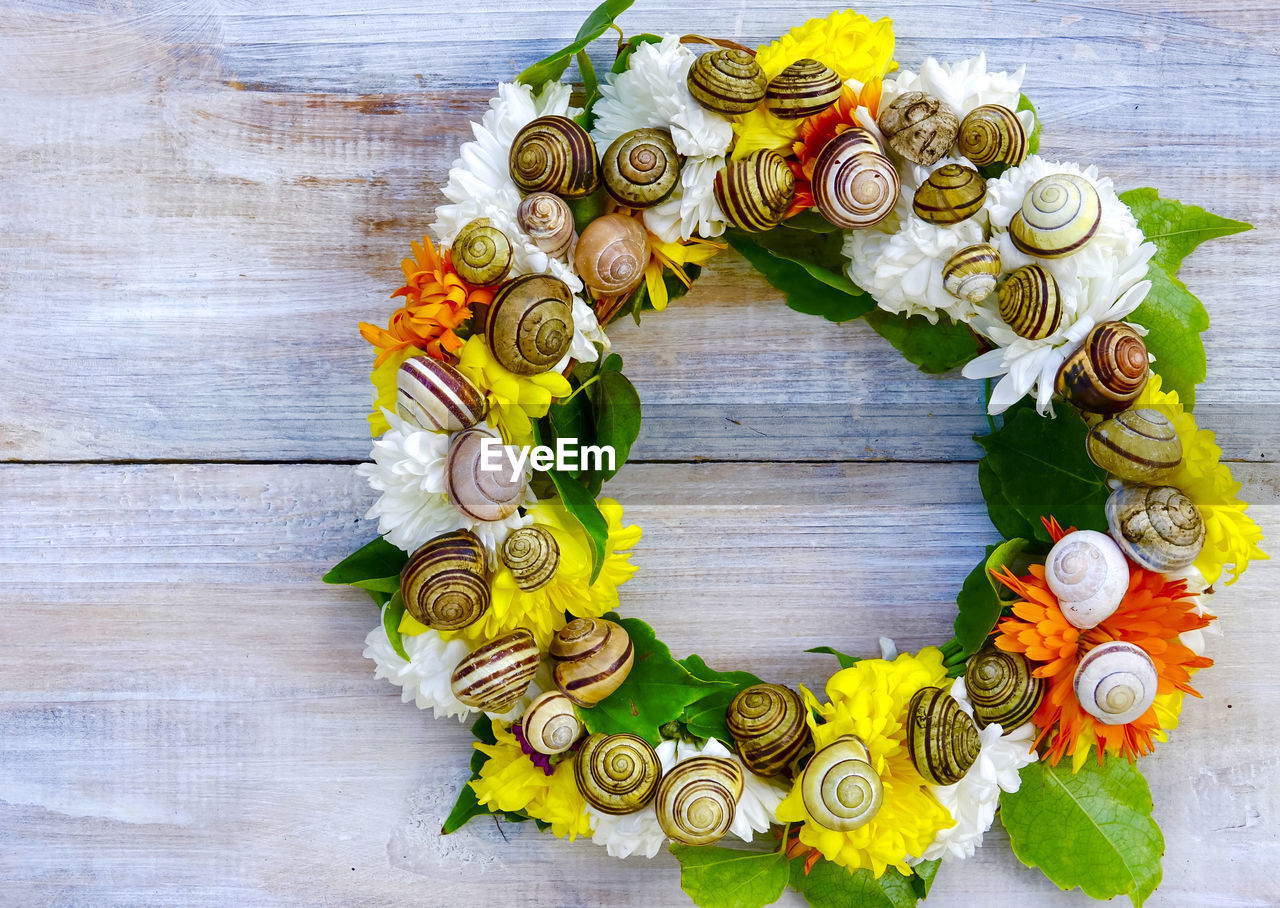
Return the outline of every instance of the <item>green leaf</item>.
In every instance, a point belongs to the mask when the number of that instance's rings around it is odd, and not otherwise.
[[[844,275],[846,261],[843,254],[843,234],[839,232],[814,232],[781,226],[762,233],[746,233],[734,230],[731,238],[761,247],[775,257],[801,266],[809,276],[830,287],[852,296],[866,296],[865,292]]]
[[[1147,239],[1156,244],[1158,250],[1152,261],[1172,277],[1176,275],[1184,259],[1199,245],[1208,240],[1227,236],[1253,229],[1248,223],[1219,216],[1197,206],[1185,204],[1176,200],[1160,198],[1157,189],[1145,187],[1125,191],[1118,196],[1130,209]]]
[[[580,482],[562,471],[552,469],[545,472],[551,479],[567,512],[575,519],[585,532],[592,551],[593,562],[590,583],[595,583],[603,563],[608,534],[607,522],[601,513],[594,497]],[[538,444],[546,444],[543,438],[542,421],[535,423],[535,436]]]
[[[836,657],[841,669],[848,668],[857,662],[861,661],[859,657],[854,657],[839,651],[829,646],[820,646],[805,650],[805,652],[811,653],[832,655]]]
[[[1030,111],[1034,118],[1034,127],[1028,136],[1027,143],[1028,155],[1039,153],[1042,128],[1040,119],[1031,101],[1025,94],[1021,94],[1015,111]]]
[[[967,577],[957,597],[958,612],[954,622],[955,638],[962,645],[959,658],[966,659],[983,645],[1000,616],[1004,605],[1001,596],[1004,587],[998,585],[991,574],[1020,557],[1030,544],[1027,539],[1017,538],[995,546],[988,546],[985,557]]]
[[[981,460],[978,465],[978,477],[980,489],[987,504],[989,518],[1002,537],[1007,538],[1029,538],[1035,535],[1034,527],[1008,502],[1001,484],[989,462]]]
[[[757,852],[710,846],[690,846],[671,843],[669,849],[681,863],[681,887],[699,908],[761,908],[774,902],[781,896],[787,884],[789,871],[786,855],[778,852]]]
[[[908,880],[919,899],[925,899],[929,893],[941,864],[941,859],[929,861],[923,861],[913,867],[914,874]]]
[[[797,214],[782,222],[779,229],[789,229],[809,231],[817,233],[840,233],[840,228],[828,220],[815,208],[811,208]]]
[[[802,313],[822,316],[831,322],[842,322],[852,320],[875,308],[874,300],[841,275],[813,263],[799,263],[765,248],[743,233],[733,231],[726,235],[729,244],[766,278],[769,283],[784,294],[788,306]]]
[[[748,672],[742,671],[720,672],[710,668],[700,656],[695,654],[678,661],[691,675],[699,680],[717,685],[715,689],[707,693],[684,710],[681,720],[690,733],[700,738],[715,738],[723,743],[730,744],[732,739],[725,723],[725,715],[729,704],[740,691],[752,685],[762,683],[760,678]]]
[[[936,324],[931,324],[923,316],[903,317],[874,307],[866,315],[866,322],[923,372],[930,374],[944,373],[967,362],[978,354],[978,343],[967,326],[951,321],[947,316],[941,316]]]
[[[627,460],[632,446],[638,436],[641,425],[641,401],[633,385],[620,371],[602,368],[595,383],[588,391],[592,393],[595,406],[595,444],[613,447],[615,455],[614,469],[603,471],[602,478],[606,480],[613,477]]]
[[[864,869],[853,872],[826,860],[819,860],[806,876],[804,869],[804,858],[791,861],[789,883],[812,908],[910,908],[918,903],[917,893],[912,884],[913,877],[905,876],[891,866],[877,879],[870,870]]]
[[[407,553],[379,536],[355,552],[348,556],[323,576],[323,582],[333,584],[354,584],[358,582],[394,575],[398,576],[408,558]]]
[[[618,74],[626,71],[630,57],[642,44],[659,43],[663,40],[662,36],[649,33],[641,33],[626,40],[619,49],[611,69],[611,73]]]
[[[567,204],[572,212],[575,223],[575,228],[579,233],[594,220],[604,214],[609,201],[608,195],[602,187],[591,194],[577,199],[567,200]]]
[[[1134,764],[1120,758],[1109,758],[1103,768],[1090,758],[1075,775],[1065,761],[1056,768],[1038,761],[1022,769],[1019,791],[1000,795],[1000,815],[1016,857],[1029,867],[1039,867],[1049,879],[1066,891],[1077,886],[1094,899],[1106,899],[1125,894],[1138,906],[1155,890],[1162,877],[1160,861],[1164,846],[1163,836],[1152,816],[1152,799],[1146,782]]]
[[[1147,279],[1152,282],[1152,288],[1143,302],[1126,320],[1151,329],[1145,340],[1148,350],[1156,357],[1152,369],[1162,376],[1162,391],[1178,391],[1180,400],[1189,411],[1194,407],[1196,386],[1206,378],[1206,360],[1201,333],[1209,327],[1209,315],[1202,304],[1179,279],[1170,276],[1164,269],[1153,263],[1149,268]]]
[[[355,586],[370,592],[393,593],[400,589],[400,578],[398,574],[392,576],[354,581],[351,585]]]
[[[588,17],[580,29],[574,42],[562,49],[553,53],[527,68],[517,77],[517,81],[530,86],[537,92],[548,82],[560,79],[573,57],[601,36],[613,23],[618,16],[632,5],[633,0],[604,0]]]
[[[407,662],[410,660],[404,647],[402,638],[399,629],[399,624],[406,610],[398,588],[383,608],[382,615],[382,622],[389,641],[397,654]]]

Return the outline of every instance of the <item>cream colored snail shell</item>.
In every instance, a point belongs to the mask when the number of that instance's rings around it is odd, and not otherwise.
[[[879,144],[865,129],[852,128],[835,136],[824,145],[815,162],[811,185],[816,206],[823,215],[836,226],[848,229],[869,227],[881,221],[891,213],[898,197],[900,185],[897,171],[889,160],[879,150]]]
[[[484,420],[489,410],[487,397],[452,365],[428,356],[416,356],[405,360],[397,370],[397,413],[404,419],[426,431],[457,431],[471,427]]]
[[[810,58],[803,58],[788,66],[768,83],[765,95],[765,104],[770,113],[781,119],[792,120],[801,119],[816,115],[838,101],[841,95],[843,84],[838,74],[828,66]]]
[[[933,171],[917,189],[913,197],[912,208],[915,214],[923,220],[936,225],[947,226],[959,223],[974,215],[981,209],[986,196],[986,182],[976,170],[956,163],[947,163]]]
[[[537,670],[539,658],[538,650],[532,634],[527,630],[520,628],[479,647],[463,658],[452,674],[451,685],[454,696],[463,704],[492,713],[504,713],[510,711],[527,690]]]
[[[540,192],[527,195],[517,208],[517,220],[520,226],[540,250],[553,257],[564,260],[576,244],[577,236],[572,212],[562,199],[550,193]]]
[[[1178,571],[1191,565],[1199,555],[1204,543],[1206,531],[1201,513],[1194,503],[1178,489],[1168,486],[1138,486],[1126,484],[1113,492],[1106,502],[1105,511],[1111,536],[1128,557],[1146,569],[1164,574]]]
[[[1046,686],[1045,680],[1034,676],[1032,666],[1023,654],[1003,651],[989,644],[970,657],[965,668],[965,688],[974,712],[974,719],[979,729],[998,723],[1006,734],[1030,720],[1042,701]]]
[[[755,109],[764,98],[768,80],[753,55],[745,51],[732,49],[718,49],[702,54],[690,67],[687,78],[688,90],[698,104],[711,111],[730,116],[745,113]]]
[[[560,552],[558,543],[550,532],[540,526],[529,526],[512,531],[505,539],[499,552],[503,564],[510,570],[517,587],[527,592],[537,591],[551,581],[559,564]]]
[[[1128,724],[1140,718],[1154,703],[1158,686],[1158,673],[1151,657],[1138,646],[1121,641],[1099,643],[1082,658],[1074,676],[1074,690],[1080,706],[1100,722],[1110,725]]]
[[[579,791],[590,805],[603,813],[614,815],[625,815],[641,810],[654,798],[661,774],[661,764],[654,750],[642,737],[626,733],[609,735],[594,733],[585,739],[575,758],[575,777]]]
[[[982,105],[969,112],[961,122],[956,141],[957,151],[976,166],[980,167],[995,163],[1002,163],[1014,166],[1021,164],[1026,157],[1028,149],[1026,132],[1015,112],[1001,105]]]
[[[869,750],[857,736],[849,735],[840,738],[818,751],[805,767],[801,780],[802,799],[807,813],[819,826],[834,831],[848,831],[856,829],[873,819],[882,804],[883,792],[881,780],[871,764]]]
[[[764,149],[750,154],[743,159],[729,162],[716,175],[714,187],[715,199],[726,219],[735,226],[743,230],[756,232],[771,229],[781,222],[795,196],[795,176],[784,158],[775,151]]]
[[[742,795],[744,784],[743,772],[735,760],[710,756],[698,756],[679,763],[670,769],[659,782],[654,804],[659,824],[669,838],[683,844],[696,846],[713,844],[727,834],[733,822],[737,804]]]
[[[523,500],[526,486],[526,475],[523,469],[516,469],[497,434],[478,426],[454,434],[447,456],[445,475],[445,491],[451,502],[459,511],[477,521],[502,521],[515,513]],[[490,451],[489,460],[498,462],[498,469],[486,468],[486,448]]]
[[[522,193],[546,191],[567,199],[575,199],[590,195],[599,185],[598,159],[595,147],[588,132],[570,118],[550,114],[532,120],[518,132],[512,143],[509,156],[510,177]]]
[[[806,719],[806,711],[798,694],[783,686],[774,684],[756,684],[743,689],[732,700],[726,712],[726,725],[736,744],[738,753],[747,768],[758,775],[771,776],[783,773],[811,742],[811,734]]]
[[[562,692],[552,690],[542,693],[529,703],[521,720],[524,737],[532,749],[544,755],[552,755],[566,752],[582,735],[583,725],[572,702]]]
[[[962,248],[952,255],[944,265],[942,273],[944,288],[955,297],[976,304],[981,302],[995,290],[1001,267],[1001,259],[998,250],[988,243],[979,243]]]
[[[404,606],[414,619],[438,631],[456,631],[473,623],[485,614],[490,604],[490,591],[487,579],[486,553],[480,540],[468,530],[461,529],[437,536],[416,550],[406,563],[401,573],[400,588]]]
[[[584,284],[597,295],[622,296],[636,288],[644,278],[644,270],[649,261],[651,251],[646,230],[635,218],[616,213],[596,218],[582,231],[575,254],[575,265]]]
[[[485,321],[485,333],[488,344],[496,360],[506,369],[519,375],[532,375],[546,372],[556,365],[568,352],[573,340],[574,326],[571,291],[563,281],[550,275],[534,274],[518,277],[502,286],[489,305]]]
[[[1046,338],[1059,329],[1062,317],[1062,304],[1060,288],[1054,276],[1037,262],[1014,270],[1000,287],[998,295],[998,306],[1001,317],[1015,333],[1022,337],[1033,340]]]
[[[1108,473],[1122,480],[1135,483],[1158,483],[1171,477],[1182,461],[1183,450],[1181,441],[1170,419],[1158,410],[1144,408],[1127,410],[1092,427],[1086,439],[1086,450],[1091,460]]]
[[[550,653],[554,661],[553,676],[556,686],[578,706],[591,707],[608,697],[624,682],[633,665],[634,651],[628,634],[620,624],[601,618],[575,618],[559,630],[551,642]]]
[[[937,687],[925,687],[918,691],[909,702],[907,713],[907,745],[910,758],[918,773],[932,784],[945,786],[958,782],[977,759],[980,749],[980,738],[976,724],[951,695]]]
[[[1077,530],[1063,536],[1050,550],[1045,563],[1045,580],[1057,599],[1064,617],[1077,628],[1086,629],[1096,626],[1116,611],[1127,592],[1130,578],[1128,564],[1120,547],[1106,534],[1090,530]]]
[[[1095,235],[1101,220],[1101,202],[1096,189],[1087,179],[1073,174],[1060,173],[1043,177],[1030,187],[1019,210],[1009,224],[1009,234],[1014,245],[1024,253],[1042,258],[1060,258],[1078,251]]]
[[[1141,393],[1147,381],[1149,369],[1149,359],[1145,343],[1140,335],[1130,326],[1119,322],[1105,322],[1094,327],[1080,346],[1066,358],[1056,377],[1055,392],[1081,410],[1108,415],[1127,409]]]
[[[485,287],[499,284],[510,271],[513,259],[513,250],[509,239],[503,232],[492,226],[488,218],[478,218],[465,225],[458,233],[451,247],[451,260],[458,275],[464,281],[475,286]]]
[[[607,192],[622,205],[632,208],[643,208],[655,205],[667,198],[679,182],[680,170],[680,158],[668,130],[652,128],[641,128],[624,133],[611,143],[601,159],[602,176]]]
[[[906,92],[880,110],[877,122],[891,149],[904,158],[924,166],[930,166],[946,155],[954,143],[960,124],[958,117],[947,105],[937,98],[918,91]]]

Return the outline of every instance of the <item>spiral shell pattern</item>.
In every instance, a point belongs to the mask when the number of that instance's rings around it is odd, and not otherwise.
[[[1039,264],[1035,263],[1016,269],[999,289],[998,302],[1000,316],[1017,335],[1031,340],[1044,339],[1059,329],[1062,317],[1061,291],[1055,277]]]
[[[1026,132],[1015,112],[1001,105],[982,105],[969,112],[961,122],[956,142],[958,152],[974,164],[979,167],[1001,162],[1013,166],[1020,165],[1026,157],[1028,149]]]
[[[500,552],[501,561],[511,572],[517,587],[527,592],[537,591],[551,581],[559,564],[560,550],[554,536],[544,528],[537,526],[529,526],[512,531],[503,542]]]
[[[986,182],[976,170],[956,163],[948,163],[938,168],[920,185],[913,196],[912,209],[917,216],[930,223],[945,226],[959,223],[974,215],[981,209],[986,196]]]
[[[739,764],[730,759],[700,755],[680,763],[670,769],[661,779],[656,792],[655,809],[660,826],[671,840],[688,845],[709,845],[723,838],[733,823],[736,807],[744,789],[744,778]]]
[[[1086,451],[1094,463],[1116,478],[1135,483],[1156,483],[1169,478],[1181,464],[1183,453],[1182,443],[1170,419],[1158,410],[1144,408],[1127,410],[1096,425],[1090,430],[1086,440]]]
[[[903,93],[890,104],[881,108],[877,122],[891,149],[903,157],[923,166],[930,166],[946,155],[955,141],[960,123],[955,113],[938,98],[919,91]]]
[[[1147,381],[1149,368],[1149,358],[1144,341],[1134,328],[1122,322],[1104,322],[1094,327],[1079,348],[1069,355],[1060,368],[1055,381],[1056,392],[1081,410],[1108,415],[1127,409],[1141,393]]]
[[[474,623],[489,609],[490,591],[486,576],[486,553],[480,541],[471,531],[460,529],[433,538],[414,552],[402,569],[400,583],[402,599],[406,609],[417,621],[439,631],[455,631]]]
[[[481,646],[467,655],[454,670],[451,681],[454,696],[465,705],[492,713],[504,713],[509,711],[526,691],[536,672],[539,658],[537,646],[531,633],[521,628]]]
[[[485,322],[485,335],[496,360],[508,370],[520,375],[532,375],[547,372],[568,353],[574,334],[571,291],[563,281],[550,275],[534,274],[518,277],[504,285],[496,294],[489,306]]]
[[[806,811],[818,825],[833,831],[851,831],[871,821],[879,810],[883,800],[882,782],[871,764],[869,751],[860,738],[849,734],[840,738],[818,751],[805,767],[801,780],[801,794]]]
[[[526,476],[523,470],[517,470],[506,453],[502,450],[498,469],[487,469],[485,465],[485,447],[501,446],[501,438],[495,433],[479,427],[472,427],[453,436],[447,457],[445,475],[445,490],[451,502],[459,511],[477,521],[496,521],[505,519],[515,513],[523,499],[526,485]]]
[[[979,729],[998,723],[1007,734],[1031,719],[1043,698],[1046,686],[1044,679],[1034,677],[1031,663],[1020,653],[1005,652],[989,644],[970,658],[965,669],[965,687],[974,712],[974,719]]]
[[[919,774],[933,784],[946,786],[959,781],[976,760],[980,750],[980,737],[974,720],[966,714],[955,699],[939,687],[925,687],[916,693],[908,705],[907,722],[907,745],[910,758]]]
[[[590,195],[599,185],[598,159],[594,145],[587,131],[571,119],[556,114],[535,118],[519,131],[512,143],[509,156],[510,176],[522,193],[548,192],[567,199],[575,199]]]
[[[1201,553],[1207,531],[1200,511],[1186,495],[1174,487],[1125,485],[1111,493],[1104,508],[1111,536],[1129,558],[1148,570],[1168,574],[1189,567]]]
[[[583,725],[577,714],[573,703],[563,694],[558,691],[546,691],[531,701],[521,720],[524,737],[532,749],[544,755],[552,755],[566,752],[582,735]]]
[[[661,773],[661,764],[653,748],[641,737],[627,733],[608,735],[597,733],[588,736],[577,753],[575,764],[575,777],[579,791],[590,805],[605,814],[622,815],[638,812],[654,798]]]
[[[1116,611],[1128,590],[1130,575],[1128,564],[1119,546],[1106,534],[1091,530],[1076,530],[1065,535],[1054,544],[1045,560],[1045,581],[1057,599],[1064,617],[1078,629],[1094,628]]]
[[[553,257],[564,260],[576,243],[577,238],[573,216],[567,204],[557,196],[544,192],[527,195],[517,208],[517,220],[520,226],[540,250]]]
[[[840,98],[843,84],[838,74],[829,67],[812,58],[803,58],[788,66],[768,83],[765,94],[765,103],[768,110],[776,117],[787,120],[803,119],[818,114],[833,104]]]
[[[624,295],[637,287],[644,277],[644,270],[649,261],[651,251],[646,230],[636,219],[619,213],[598,217],[583,230],[575,254],[575,265],[584,284],[596,294],[612,296]]]
[[[642,128],[621,134],[608,148],[601,159],[602,176],[607,191],[618,203],[631,208],[645,208],[659,203],[670,195],[679,181],[680,169],[680,157],[668,131],[664,129]]]
[[[739,755],[747,768],[758,775],[771,776],[783,773],[810,743],[811,736],[801,698],[790,689],[777,684],[756,684],[743,689],[732,700],[726,712],[726,725],[736,744]]]
[[[475,425],[484,420],[488,413],[488,398],[453,366],[429,356],[416,356],[403,361],[397,372],[397,413],[404,419],[427,431],[458,431]]]
[[[748,231],[763,231],[778,226],[795,196],[795,177],[784,158],[776,152],[768,149],[754,152],[741,160],[729,162],[717,173],[714,186],[715,198],[727,220],[739,228]]]
[[[1152,658],[1138,646],[1123,641],[1110,641],[1098,645],[1082,658],[1074,676],[1074,690],[1080,706],[1100,722],[1110,725],[1128,724],[1138,719],[1150,709],[1157,695],[1158,674]]]
[[[896,167],[879,151],[880,145],[868,131],[855,127],[838,134],[824,145],[814,165],[812,187],[815,203],[821,213],[834,224],[845,229],[857,229],[871,226],[881,221],[891,213],[898,196],[900,184]]]
[[[702,54],[690,67],[687,78],[687,87],[697,103],[706,109],[729,116],[745,113],[755,108],[764,98],[768,80],[753,55],[745,51],[733,49],[719,49]]]
[[[1009,233],[1014,246],[1026,254],[1043,258],[1061,258],[1078,251],[1094,236],[1101,222],[1101,202],[1095,186],[1084,178],[1073,174],[1061,173],[1043,177],[1030,187],[1019,210],[1009,224]]]
[[[1001,259],[998,250],[988,243],[978,243],[960,249],[947,260],[942,271],[944,288],[955,297],[976,304],[981,302],[994,291],[1001,268]]]
[[[606,619],[578,618],[569,622],[557,632],[550,646],[550,654],[554,661],[553,676],[556,686],[578,706],[590,707],[608,697],[624,682],[633,665],[634,651],[628,634],[622,626]]]
[[[492,286],[502,281],[510,271],[513,258],[513,250],[509,239],[503,232],[492,226],[488,218],[479,218],[468,223],[458,233],[451,248],[453,265],[459,277],[468,283],[479,287]]]

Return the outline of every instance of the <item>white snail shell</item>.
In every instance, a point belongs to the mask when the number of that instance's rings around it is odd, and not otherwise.
[[[534,750],[545,755],[552,755],[565,752],[581,737],[584,729],[573,704],[567,696],[556,690],[543,692],[530,703],[521,719],[525,739]]]
[[[654,804],[660,826],[671,840],[690,845],[709,845],[724,837],[733,823],[737,803],[743,792],[744,780],[743,773],[737,761],[719,757],[699,756],[677,764],[663,776],[659,783]]]
[[[1050,589],[1057,598],[1064,617],[1077,628],[1086,629],[1096,626],[1116,611],[1127,591],[1130,575],[1125,556],[1115,541],[1105,534],[1090,530],[1078,530],[1066,535],[1054,545],[1046,559],[1045,576]]]
[[[516,469],[496,433],[476,426],[456,434],[451,442],[446,462],[445,487],[449,499],[460,512],[478,521],[494,521],[503,520],[515,513],[523,499],[527,480],[525,471]],[[497,470],[485,468],[485,439],[491,439],[490,446],[499,448],[499,466]]]
[[[805,808],[814,821],[825,828],[836,831],[851,831],[870,821],[880,809],[883,796],[882,784],[871,763],[868,749],[858,736],[849,735],[840,738],[818,751],[806,766],[801,779],[801,791]]]
[[[1104,724],[1119,725],[1130,723],[1142,716],[1154,703],[1158,685],[1157,671],[1152,659],[1145,651],[1135,645],[1120,641],[1112,641],[1098,645],[1083,657],[1074,677],[1074,687],[1077,699],[1084,710]]]

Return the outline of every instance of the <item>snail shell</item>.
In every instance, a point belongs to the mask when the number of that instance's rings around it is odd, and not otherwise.
[[[544,587],[553,577],[558,566],[560,554],[559,546],[553,535],[542,527],[530,526],[512,531],[503,542],[500,553],[501,560],[511,572],[517,586],[528,593]]]
[[[758,775],[769,776],[781,774],[800,754],[809,743],[811,738],[803,703],[795,692],[783,686],[774,684],[757,684],[744,689],[735,696],[726,711],[726,724],[736,744],[739,755],[747,768]]]
[[[977,304],[994,292],[1001,269],[1001,260],[998,250],[990,244],[979,243],[961,248],[946,261],[942,272],[944,288],[955,297]]]
[[[532,634],[521,627],[474,650],[461,660],[453,672],[451,683],[454,696],[465,705],[493,713],[504,713],[509,711],[527,690],[537,670],[539,658],[538,650]]]
[[[492,226],[488,218],[478,218],[465,225],[457,235],[451,249],[451,260],[458,275],[466,282],[475,286],[483,287],[498,284],[508,275],[512,264],[513,252],[510,240],[503,232]]]
[[[1060,326],[1062,317],[1062,305],[1060,288],[1055,278],[1040,264],[1034,263],[1015,270],[999,289],[998,302],[1000,316],[1017,335],[1028,339],[1035,340],[1047,337],[1055,332]]]
[[[574,332],[571,291],[561,279],[546,274],[534,274],[518,277],[504,285],[497,293],[489,306],[485,322],[487,342],[497,361],[508,370],[519,375],[532,375],[546,372],[562,359],[571,346]]]
[[[1199,555],[1204,543],[1206,531],[1201,513],[1194,503],[1178,489],[1168,486],[1142,486],[1124,485],[1112,493],[1104,507],[1111,536],[1128,557],[1146,569],[1164,574],[1178,571],[1191,565]]]
[[[1045,563],[1045,579],[1050,589],[1057,598],[1064,617],[1077,628],[1086,629],[1096,626],[1116,611],[1127,592],[1130,576],[1127,562],[1119,546],[1106,534],[1090,530],[1079,530],[1064,535],[1050,550]]]
[[[690,67],[687,78],[688,91],[702,107],[717,113],[730,116],[745,113],[755,108],[764,98],[768,80],[753,55],[745,51],[732,49],[719,49],[701,55]]]
[[[765,103],[768,110],[777,118],[790,120],[801,119],[816,115],[839,100],[843,84],[838,74],[829,67],[811,58],[803,58],[788,66],[769,82],[765,94]]]
[[[741,160],[731,161],[716,174],[714,189],[715,199],[729,222],[746,231],[763,231],[778,226],[795,196],[795,177],[784,158],[776,152],[768,149],[754,152]]]
[[[543,192],[527,195],[517,208],[517,219],[520,226],[540,250],[555,258],[565,259],[575,244],[577,237],[572,213],[567,204],[557,196]]]
[[[397,411],[402,418],[428,431],[458,431],[475,425],[484,420],[488,413],[488,398],[452,365],[427,356],[417,356],[404,360],[397,372]]]
[[[644,270],[650,259],[650,248],[646,229],[636,220],[626,215],[616,213],[596,218],[582,231],[575,254],[575,264],[585,285],[598,295],[621,296],[636,288],[644,277]]]
[[[738,800],[742,797],[745,779],[737,761],[720,757],[698,756],[677,764],[664,775],[659,783],[654,804],[659,824],[668,837],[674,841],[688,845],[709,845],[723,838],[732,825]]]
[[[525,471],[516,469],[496,433],[479,427],[473,427],[455,435],[451,442],[446,462],[445,490],[450,500],[459,511],[477,521],[502,521],[516,512],[524,497],[526,482]],[[485,458],[486,446],[489,450],[490,463],[495,458],[499,463],[498,469],[486,469]],[[493,440],[486,445],[485,439]]]
[[[668,130],[652,128],[642,128],[623,133],[608,147],[601,161],[602,176],[607,191],[620,204],[633,208],[646,208],[661,202],[670,195],[679,181],[680,169],[680,158]]]
[[[977,213],[981,208],[986,196],[986,182],[976,170],[956,163],[949,163],[935,170],[917,189],[913,197],[912,208],[916,215],[927,222],[943,226],[959,223]]]
[[[1026,254],[1043,258],[1061,258],[1078,251],[1095,235],[1101,220],[1101,201],[1095,188],[1087,179],[1071,174],[1052,174],[1039,180],[1028,190],[1021,208],[1010,221],[1009,232],[1013,245]]]
[[[570,118],[557,115],[537,117],[520,130],[513,141],[509,155],[510,176],[522,193],[549,192],[567,199],[575,199],[590,195],[599,185],[598,162],[596,150],[588,132]]]
[[[1133,483],[1157,483],[1170,477],[1181,463],[1183,452],[1182,444],[1172,423],[1166,415],[1155,409],[1128,410],[1094,425],[1086,438],[1086,449],[1091,460],[1098,466],[1117,478]]]
[[[816,206],[823,215],[834,224],[845,229],[854,229],[872,226],[885,218],[892,211],[899,192],[899,176],[891,162],[880,152],[878,143],[867,130],[852,128],[835,136],[824,145],[814,165],[812,188]]]
[[[935,163],[947,153],[954,143],[960,124],[957,115],[940,100],[923,92],[914,91],[903,94],[881,110],[877,122],[891,149],[903,157],[920,165],[929,166]]]
[[[1025,130],[1015,112],[1001,105],[982,105],[969,112],[961,122],[956,140],[957,150],[976,166],[980,167],[998,162],[1014,166],[1021,164],[1026,156],[1028,148]]]
[[[973,764],[980,752],[980,738],[976,724],[955,699],[939,687],[925,687],[915,694],[909,704],[907,718],[907,744],[910,757],[919,774],[933,784],[944,786],[958,782]]]
[[[629,636],[621,625],[604,619],[578,618],[569,622],[557,632],[550,645],[550,654],[555,663],[553,673],[555,684],[578,706],[591,707],[608,697],[623,683],[633,666],[634,654]]]
[[[1020,653],[1007,652],[990,645],[983,648],[969,659],[965,671],[965,685],[968,697],[973,707],[975,722],[980,729],[992,724],[999,724],[1006,733],[1015,729],[1031,719],[1043,697],[1046,685],[1044,679],[1034,677],[1031,663]]]
[[[480,540],[470,531],[461,529],[437,536],[416,550],[406,563],[401,573],[400,588],[405,607],[414,619],[439,631],[455,631],[474,623],[489,609],[490,592],[486,574],[486,553]]]
[[[1082,658],[1074,677],[1074,690],[1081,707],[1099,721],[1109,725],[1127,724],[1141,717],[1152,705],[1157,694],[1158,673],[1151,657],[1138,646],[1123,641],[1111,641],[1097,645]]]
[[[1066,358],[1056,377],[1055,391],[1081,410],[1107,415],[1127,409],[1141,393],[1147,381],[1149,359],[1143,338],[1130,326],[1120,322],[1105,322],[1094,327],[1079,348]]]
[[[870,754],[862,740],[849,734],[840,738],[818,751],[805,767],[801,781],[801,792],[805,809],[818,825],[834,831],[850,831],[868,823],[879,811],[883,798],[882,782],[870,762]]]
[[[653,748],[641,737],[626,733],[608,735],[593,733],[586,738],[576,756],[575,777],[579,791],[590,805],[604,813],[614,815],[630,814],[640,810],[652,800],[656,792],[661,774],[661,764]]]
[[[521,720],[525,738],[531,748],[545,756],[566,752],[582,735],[583,725],[577,715],[574,705],[564,694],[554,690],[544,692],[530,702]]]

